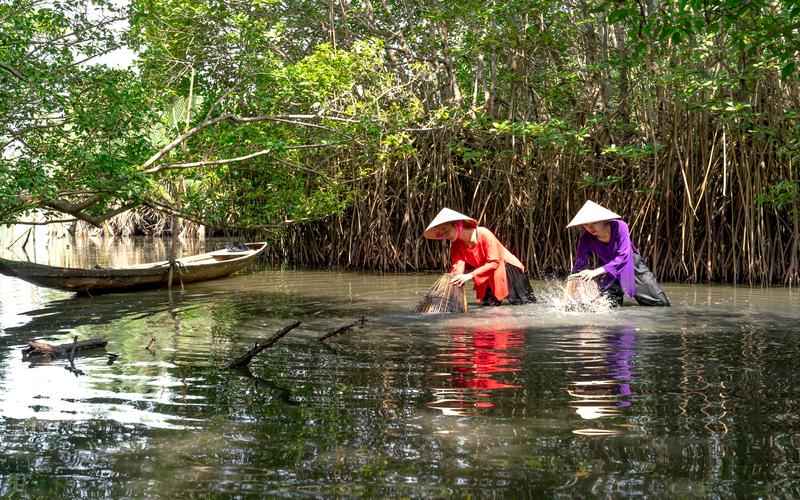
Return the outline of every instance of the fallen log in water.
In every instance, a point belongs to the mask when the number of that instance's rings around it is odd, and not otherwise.
[[[286,326],[277,332],[265,342],[263,344],[255,343],[251,349],[237,358],[225,367],[229,369],[246,367],[256,355],[275,344],[278,340],[300,325],[300,321],[296,322]]]
[[[38,340],[31,341],[22,350],[24,359],[32,357],[43,356],[48,356],[52,358],[68,357],[72,355],[80,354],[80,352],[94,349],[103,348],[108,344],[107,340],[100,338],[93,338],[91,339],[77,342],[62,344],[52,344]]]

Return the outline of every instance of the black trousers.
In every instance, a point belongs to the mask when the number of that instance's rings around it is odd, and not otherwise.
[[[634,298],[639,305],[650,306],[672,306],[669,299],[658,283],[654,275],[646,265],[641,257],[638,253],[634,253],[634,268],[636,291]],[[613,305],[618,306],[622,305],[624,293],[619,280],[615,280],[603,293]]]
[[[507,299],[510,305],[519,305],[532,303],[536,303],[537,299],[531,287],[527,273],[511,264],[507,263],[505,265],[509,295]],[[490,286],[486,291],[483,299],[481,305],[486,306],[497,306],[501,305],[501,301],[496,298]]]

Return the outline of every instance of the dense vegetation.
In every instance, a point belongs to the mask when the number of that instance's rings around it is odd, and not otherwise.
[[[26,220],[32,209],[46,210],[52,220],[75,219],[116,228],[160,213],[214,227],[269,231],[282,258],[303,265],[335,265],[386,270],[436,268],[442,266],[445,247],[419,239],[425,224],[444,205],[479,218],[531,266],[534,275],[567,269],[576,236],[563,227],[587,197],[627,216],[641,250],[661,279],[774,283],[799,281],[800,213],[798,203],[800,5],[790,0],[597,0],[419,1],[135,0],[121,8],[116,2],[0,0],[0,224]],[[127,45],[138,55],[128,70],[92,64],[96,57]]]

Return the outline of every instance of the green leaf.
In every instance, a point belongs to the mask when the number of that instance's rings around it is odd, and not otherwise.
[[[612,24],[623,20],[628,17],[629,9],[622,8],[624,9],[618,9],[611,12],[608,16],[608,22]]]
[[[782,79],[786,79],[793,75],[796,70],[796,63],[792,62],[790,62],[786,64],[781,68],[781,77]]]

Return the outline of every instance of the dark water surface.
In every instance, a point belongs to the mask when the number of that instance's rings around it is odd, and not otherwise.
[[[0,497],[68,498],[406,496],[410,497],[619,498],[648,496],[654,498],[800,497],[800,391],[796,382],[800,344],[800,294],[796,290],[667,285],[674,307],[667,309],[629,307],[601,313],[567,313],[547,304],[470,310],[466,315],[418,315],[410,311],[436,276],[266,270],[263,266],[230,279],[187,286],[184,292],[155,291],[84,298],[38,288],[0,275]],[[23,359],[19,348],[32,338],[68,343],[75,336],[108,338],[107,351],[120,354],[112,365],[102,351],[76,359],[83,376],[72,374],[61,360],[34,366]],[[295,319],[303,324],[253,360],[250,373],[226,370],[224,364]],[[316,338],[363,316],[366,324],[322,343]],[[132,260],[156,258],[158,253],[127,249]],[[533,284],[544,297],[554,294],[545,283]]]

